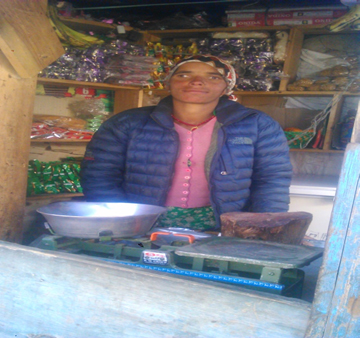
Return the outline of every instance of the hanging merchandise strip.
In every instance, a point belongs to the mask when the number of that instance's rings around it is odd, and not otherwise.
[[[330,113],[332,107],[336,105],[341,99],[343,95],[347,92],[347,90],[355,81],[360,79],[360,76],[358,76],[349,81],[348,83],[344,89],[336,95],[333,98],[321,112],[315,116],[311,123],[311,124],[308,128],[303,130],[302,132],[297,135],[292,139],[288,141],[288,145],[292,144],[292,143],[306,135],[312,134],[313,136],[311,137],[306,141],[301,144],[301,149],[305,149],[311,141],[316,134],[318,125],[324,120],[327,118]]]

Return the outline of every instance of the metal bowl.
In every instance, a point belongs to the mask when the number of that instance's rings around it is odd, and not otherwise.
[[[65,202],[57,202],[38,208],[37,211],[43,215],[52,229],[57,235],[80,238],[98,238],[102,236],[107,235],[114,237],[132,237],[146,234],[153,226],[159,216],[166,211],[166,208],[158,206],[142,204],[128,203],[108,203],[86,202],[76,202],[69,201]]]

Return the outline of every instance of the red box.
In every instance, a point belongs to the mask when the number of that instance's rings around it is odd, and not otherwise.
[[[324,17],[333,18],[337,18],[347,13],[347,9],[343,7],[319,7],[315,8],[305,8],[283,9],[271,9],[267,12],[266,19],[285,19],[304,18],[308,19],[316,17],[319,18],[326,18]]]
[[[349,11],[343,6],[333,6],[331,7],[319,7],[291,8],[274,8],[270,9],[266,12],[264,9],[256,10],[239,10],[227,11],[228,27],[264,26],[283,25],[312,25],[327,24],[333,21],[334,18],[341,17]]]
[[[267,25],[272,26],[291,25],[312,25],[314,24],[312,18],[306,19],[308,18],[296,18],[298,19],[290,18],[289,19],[283,18],[278,18],[274,19],[268,19],[267,21]]]
[[[327,24],[333,21],[336,18],[321,17],[313,18],[309,17],[305,18],[306,17],[302,18],[298,17],[300,18],[284,19],[268,19],[266,23],[267,23],[268,26],[289,25],[314,25]]]
[[[228,20],[230,19],[231,20],[235,19],[236,20],[251,20],[264,19],[265,17],[265,10],[244,10],[242,11],[226,11]]]
[[[228,20],[228,26],[231,27],[235,27],[254,26],[265,26],[265,18],[261,19],[244,20],[236,19]]]
[[[95,96],[95,89],[89,88],[77,87],[75,90],[75,94],[82,95],[86,97],[91,97]]]
[[[227,18],[228,26],[231,27],[256,26],[264,26],[265,24],[265,10],[249,10],[237,11],[233,10],[235,11],[227,11]]]
[[[313,20],[314,23],[312,24],[317,25],[324,24],[328,24],[335,20],[335,18],[317,18]]]

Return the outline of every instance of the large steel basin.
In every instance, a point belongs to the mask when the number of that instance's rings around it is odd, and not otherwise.
[[[152,205],[131,203],[108,203],[86,202],[78,202],[68,201],[66,202],[57,202],[38,208],[37,211],[43,215],[52,229],[57,235],[80,238],[98,238],[104,235],[110,235],[113,237],[132,237],[146,234],[153,226],[160,215],[166,211],[166,208]]]

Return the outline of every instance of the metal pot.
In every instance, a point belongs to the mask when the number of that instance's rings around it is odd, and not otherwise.
[[[76,202],[69,201],[65,202],[57,202],[38,208],[37,211],[43,215],[52,229],[57,235],[80,238],[99,238],[100,236],[107,235],[114,237],[132,237],[146,234],[153,226],[159,216],[166,211],[166,208],[158,206],[142,204],[128,203],[108,203],[86,202]]]

